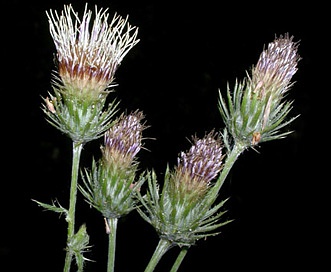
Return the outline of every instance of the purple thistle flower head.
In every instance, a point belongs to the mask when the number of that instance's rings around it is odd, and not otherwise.
[[[113,126],[105,133],[104,138],[103,157],[106,161],[115,163],[121,165],[125,167],[130,165],[134,160],[136,155],[140,150],[142,146],[142,132],[145,127],[142,121],[144,117],[143,113],[140,111],[135,111],[128,115],[122,114],[117,120]]]
[[[223,156],[222,151],[223,145],[219,135],[213,131],[204,136],[201,140],[196,137],[193,137],[193,143],[188,152],[181,152],[177,165],[176,172],[176,181],[181,184],[177,184],[186,191],[205,191],[210,183],[218,174],[222,168],[222,162]]]
[[[281,34],[279,38],[276,37],[274,41],[268,44],[268,47],[262,52],[256,65],[252,72],[252,85],[254,92],[258,92],[260,97],[263,97],[269,93],[280,97],[288,90],[291,85],[291,80],[293,76],[298,70],[297,65],[300,59],[298,52],[298,43],[293,41],[293,36],[289,37],[287,33],[284,37]]]
[[[241,83],[236,83],[233,92],[227,91],[228,105],[220,92],[220,99],[219,108],[223,119],[227,127],[227,130],[237,144],[247,147],[253,147],[267,141],[283,138],[292,131],[283,131],[281,130],[299,116],[286,120],[289,113],[292,108],[292,101],[286,101],[284,99],[288,91],[293,85],[292,79],[298,69],[298,63],[301,58],[298,53],[298,42],[293,42],[294,37],[287,34],[283,36],[275,37],[274,41],[268,44],[267,48],[262,51],[256,65],[252,69],[251,74]]]

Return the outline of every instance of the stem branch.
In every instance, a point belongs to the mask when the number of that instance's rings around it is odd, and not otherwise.
[[[155,250],[153,255],[150,260],[144,272],[150,272],[154,271],[155,268],[158,263],[164,254],[172,247],[172,243],[168,240],[163,239],[161,238]]]
[[[224,164],[220,175],[212,189],[213,190],[210,199],[212,201],[214,201],[219,193],[220,190],[227,176],[235,162],[241,153],[245,150],[246,146],[244,145],[238,144],[237,141],[228,155]]]
[[[181,264],[188,251],[188,247],[183,247],[180,252],[178,256],[177,257],[177,258],[170,271],[170,272],[174,272],[178,271],[179,267]]]

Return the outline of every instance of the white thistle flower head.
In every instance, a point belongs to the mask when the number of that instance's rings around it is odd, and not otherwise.
[[[114,76],[117,69],[125,56],[139,41],[137,38],[138,28],[131,26],[128,22],[128,17],[123,18],[115,13],[113,18],[109,24],[108,20],[109,14],[106,9],[99,9],[95,6],[94,20],[92,21],[92,11],[87,9],[87,3],[81,20],[71,5],[65,5],[63,10],[60,14],[51,10],[46,13],[49,20],[50,32],[54,42],[57,52],[58,71],[59,78],[55,77],[54,85],[63,85],[67,94],[84,99],[97,100],[104,96],[109,92],[109,88],[113,86]]]

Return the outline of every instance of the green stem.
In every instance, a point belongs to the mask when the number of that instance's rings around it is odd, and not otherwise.
[[[108,218],[107,221],[109,229],[109,238],[108,255],[108,259],[107,272],[112,272],[114,271],[115,263],[115,258],[116,242],[117,228],[118,218]]]
[[[210,200],[213,201],[217,196],[227,176],[235,162],[241,153],[245,150],[246,146],[236,142],[231,151],[227,156],[227,157],[220,175],[212,189],[213,191],[211,195]]]
[[[146,266],[145,272],[150,272],[154,271],[155,268],[158,263],[164,254],[172,247],[172,243],[168,240],[162,239],[162,237],[159,241],[159,242],[156,249],[155,249],[154,253],[149,262],[147,268]]]
[[[72,250],[70,248],[70,243],[75,233],[75,213],[77,194],[77,185],[79,169],[79,163],[82,149],[83,145],[81,142],[77,143],[78,142],[73,142],[73,150],[72,167],[71,178],[70,197],[69,210],[66,219],[68,223],[67,242],[67,248],[64,267],[64,272],[69,272],[72,260],[73,254]]]
[[[175,262],[170,271],[170,272],[174,272],[178,271],[179,267],[181,264],[188,251],[189,248],[187,247],[183,247],[180,252]]]

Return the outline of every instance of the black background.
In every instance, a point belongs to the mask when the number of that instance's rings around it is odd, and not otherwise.
[[[292,116],[301,115],[288,129],[295,131],[285,139],[261,144],[259,153],[249,150],[239,157],[224,186],[220,199],[231,197],[226,206],[227,216],[236,220],[223,228],[220,235],[199,241],[189,251],[179,271],[223,271],[287,269],[291,270],[312,269],[318,271],[323,262],[323,222],[328,214],[320,212],[324,206],[323,185],[330,177],[321,176],[323,160],[321,154],[327,141],[323,101],[327,100],[329,89],[323,70],[329,70],[326,59],[328,55],[326,7],[316,3],[281,1],[267,3],[202,1],[185,3],[180,1],[89,1],[90,10],[96,5],[108,9],[111,16],[116,12],[124,17],[129,14],[129,22],[139,28],[139,42],[126,56],[116,74],[116,81],[119,85],[110,97],[119,99],[121,111],[142,110],[150,127],[144,131],[145,138],[157,138],[145,141],[146,150],[140,150],[139,157],[141,169],[155,169],[161,177],[167,164],[174,165],[179,152],[189,149],[189,138],[194,134],[200,136],[214,128],[222,130],[223,126],[217,107],[219,89],[224,93],[228,82],[232,87],[236,79],[241,79],[256,61],[265,46],[277,36],[288,33],[300,42],[299,53],[302,58],[294,78],[295,83],[288,96],[293,102]],[[2,10],[2,70],[1,74],[3,161],[1,188],[0,271],[43,271],[54,272],[63,270],[67,223],[54,212],[41,210],[31,199],[49,203],[57,198],[63,207],[68,207],[71,164],[71,141],[47,123],[41,110],[42,99],[51,89],[50,82],[55,48],[49,32],[45,11],[51,9],[62,10],[64,4],[73,3],[74,9],[83,13],[85,1],[13,1],[5,1]],[[119,220],[116,257],[116,271],[143,271],[157,244],[158,238],[153,228],[141,219],[135,211]],[[78,193],[77,226],[85,222],[93,246],[86,256],[96,262],[88,262],[85,271],[106,271],[107,241],[102,216],[83,201],[82,196]],[[99,155],[101,140],[86,144],[82,154],[82,165],[89,166],[91,157]],[[156,271],[169,271],[179,249],[173,247],[161,260]]]

